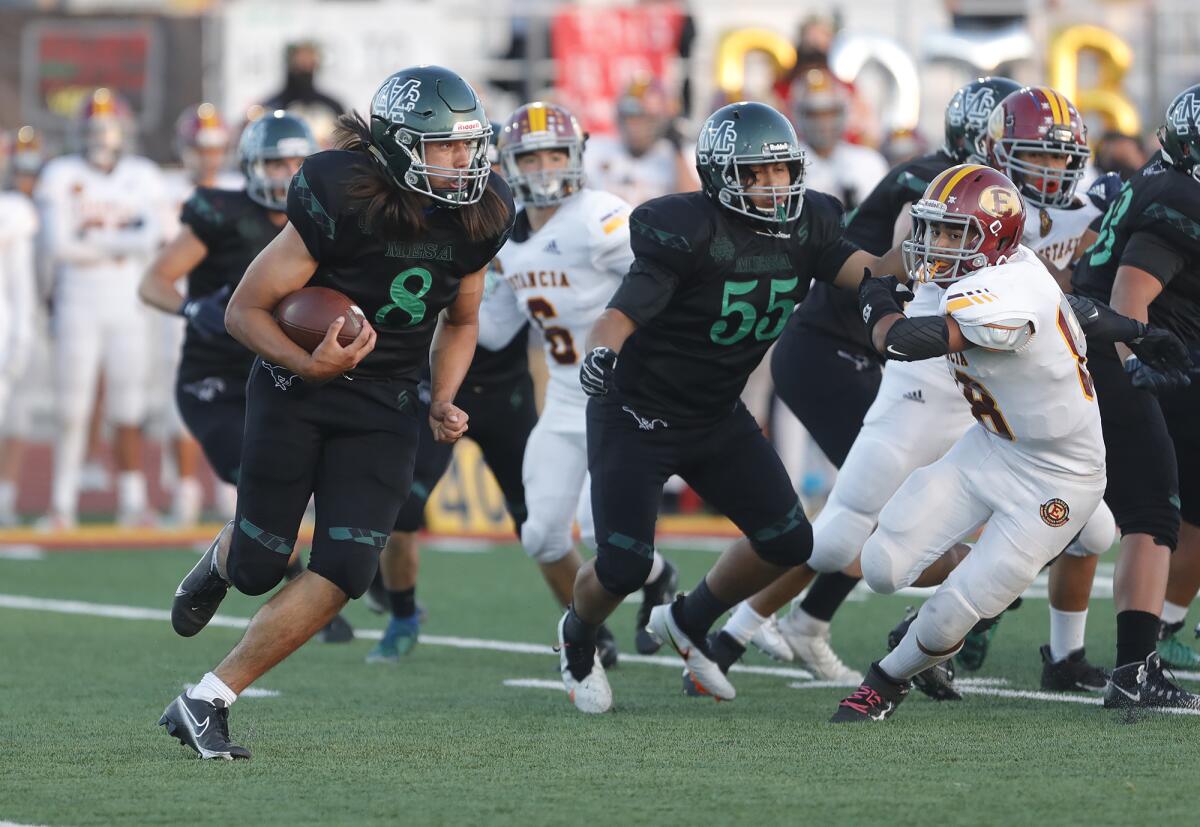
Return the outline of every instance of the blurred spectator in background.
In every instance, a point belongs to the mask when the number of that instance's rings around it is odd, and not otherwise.
[[[1103,134],[1096,145],[1093,164],[1101,173],[1117,172],[1123,180],[1127,180],[1148,161],[1148,154],[1143,143],[1139,137],[1115,131],[1108,131]]]
[[[11,145],[11,153],[8,159],[8,169],[4,188],[11,188],[31,198],[37,178],[45,159],[40,133],[29,125],[24,125],[17,130]]]
[[[928,144],[920,133],[912,129],[894,129],[885,140],[881,150],[890,168],[924,154],[928,151]]]
[[[589,186],[615,193],[634,207],[660,195],[699,189],[699,183],[694,170],[694,151],[680,133],[676,121],[678,109],[658,80],[648,76],[638,76],[616,102],[618,130],[617,136],[596,136],[589,141],[585,161]]]
[[[268,111],[282,109],[300,117],[310,125],[319,143],[323,146],[329,146],[337,117],[346,110],[338,100],[316,89],[315,76],[320,68],[321,56],[319,46],[314,41],[301,41],[287,45],[285,50],[286,68],[286,78],[284,88],[261,105]]]
[[[9,435],[9,420],[15,416],[16,399],[23,395],[25,370],[36,339],[37,298],[34,251],[38,222],[34,206],[28,195],[12,189],[0,192],[0,422]],[[14,525],[17,521],[16,499],[17,495],[16,477],[19,446],[14,460],[6,440],[0,451],[0,525]],[[0,131],[0,180],[9,180],[18,138],[5,131]]]
[[[812,69],[794,81],[790,90],[793,121],[806,148],[805,184],[808,188],[832,195],[839,199],[847,211],[854,209],[888,171],[887,163],[880,153],[870,148],[849,143],[844,138],[850,106],[850,92],[827,69]]]

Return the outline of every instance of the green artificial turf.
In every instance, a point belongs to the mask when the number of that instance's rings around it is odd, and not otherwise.
[[[1200,733],[1200,717],[1149,713],[1134,719],[1085,704],[969,694],[963,702],[938,704],[914,693],[884,725],[836,726],[825,722],[847,690],[792,688],[796,676],[736,673],[737,701],[722,704],[681,696],[679,666],[628,662],[611,673],[616,709],[606,716],[584,717],[558,689],[506,687],[507,679],[558,680],[555,656],[422,643],[398,667],[363,663],[372,640],[337,645],[309,644],[258,683],[278,697],[242,697],[230,712],[231,734],[255,753],[252,762],[201,762],[155,725],[163,708],[186,682],[196,682],[237,640],[240,630],[213,626],[190,640],[176,637],[165,620],[104,617],[0,606],[0,820],[38,825],[383,824],[1029,824],[1191,823]],[[417,597],[429,612],[425,635],[551,645],[558,613],[534,567],[514,546],[478,553],[425,553]],[[192,551],[52,553],[39,560],[0,560],[0,594],[168,610],[174,586],[196,559]],[[1001,689],[1037,691],[1047,624],[1045,599],[1032,598],[1002,620],[985,667],[973,677],[1006,680]],[[861,669],[884,653],[884,638],[912,598],[873,596],[847,603],[834,623],[834,643],[844,660]],[[1112,600],[1095,599],[1087,636],[1093,661],[1112,665]],[[716,558],[710,551],[673,551],[688,588]],[[624,650],[632,651],[634,605],[624,605],[612,623]],[[222,605],[221,616],[247,618],[260,601],[234,594]],[[385,622],[356,603],[347,615],[361,630],[381,630]],[[773,665],[752,652],[746,664]]]

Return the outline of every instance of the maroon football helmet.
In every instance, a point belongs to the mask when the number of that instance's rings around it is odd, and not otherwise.
[[[913,225],[911,237],[901,244],[906,268],[911,278],[945,286],[969,275],[981,268],[1006,262],[1017,251],[1023,230],[1026,212],[1020,193],[1010,180],[997,170],[982,165],[964,164],[945,170],[929,184],[922,198],[913,204],[910,210]]]
[[[1076,186],[1082,178],[1090,154],[1086,142],[1086,127],[1074,105],[1064,96],[1049,87],[1027,87],[1007,95],[992,111],[985,140],[989,163],[1011,179],[1031,205],[1039,207],[1068,207],[1073,202]],[[1061,160],[1056,164],[1038,163],[1023,157],[1033,153],[1049,155]]]
[[[564,107],[553,103],[533,102],[520,107],[507,120],[499,137],[497,147],[501,168],[517,199],[525,205],[540,207],[557,205],[584,186],[583,152],[586,136],[574,115]],[[546,149],[564,150],[569,158],[564,167],[523,171],[518,161],[520,155]]]

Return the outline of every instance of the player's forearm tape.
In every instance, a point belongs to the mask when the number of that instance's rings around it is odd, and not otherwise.
[[[942,316],[903,317],[890,327],[886,335],[882,354],[888,359],[900,361],[916,361],[946,355],[949,351],[949,332],[946,317]]]
[[[1069,294],[1066,297],[1081,327],[1088,338],[1098,342],[1130,342],[1141,338],[1146,333],[1147,327],[1144,323],[1127,317],[1113,310],[1107,305],[1086,297]]]

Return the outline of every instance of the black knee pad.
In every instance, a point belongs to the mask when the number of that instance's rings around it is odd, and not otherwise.
[[[617,533],[610,533],[608,537],[598,543],[595,565],[595,572],[600,583],[607,592],[623,596],[634,593],[643,587],[652,567],[653,559],[653,546]]]
[[[1160,506],[1149,506],[1145,505],[1119,512],[1114,508],[1114,516],[1123,537],[1129,534],[1146,534],[1152,536],[1156,543],[1167,547],[1173,552],[1177,548],[1180,526],[1180,511],[1169,504],[1165,503]]]
[[[388,537],[385,533],[364,529],[330,527],[325,538],[315,538],[313,548],[309,556],[309,570],[325,578],[341,589],[351,599],[357,599],[366,592],[378,569],[380,552],[386,544]]]
[[[231,582],[238,591],[251,596],[261,595],[273,589],[283,578],[292,551],[293,541],[263,531],[246,520],[241,519],[233,534],[226,566]]]
[[[793,567],[806,562],[811,555],[813,548],[813,533],[811,525],[797,502],[787,515],[770,525],[755,532],[748,538],[755,552],[766,562],[783,567]]]

